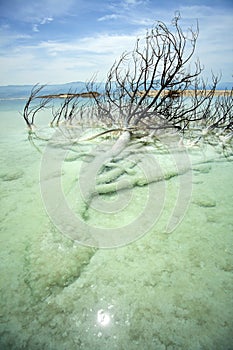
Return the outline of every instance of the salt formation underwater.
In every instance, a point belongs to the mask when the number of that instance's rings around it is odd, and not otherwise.
[[[42,140],[37,143],[40,153],[28,142],[27,133],[18,113],[22,108],[22,101],[1,101],[0,121],[1,125],[1,165],[0,169],[1,209],[0,215],[1,241],[0,259],[1,263],[0,302],[0,349],[47,349],[52,350],[75,349],[126,349],[171,350],[180,349],[231,350],[233,329],[233,276],[232,265],[233,261],[232,174],[233,167],[232,156],[224,157],[217,148],[200,147],[188,152],[192,165],[190,194],[187,207],[181,220],[172,232],[168,233],[166,227],[177,199],[181,186],[185,186],[186,174],[170,177],[163,181],[165,197],[161,212],[150,229],[142,235],[136,233],[145,232],[139,221],[134,239],[119,247],[109,248],[81,245],[64,234],[55,225],[41,195],[41,164],[44,154],[45,144]],[[98,228],[117,229],[132,222],[143,212],[148,196],[148,187],[133,187],[131,200],[120,212],[103,215],[97,210],[88,210],[88,224],[92,229],[91,233]],[[69,152],[63,163],[61,172],[62,186],[71,211],[82,209],[82,202],[77,200],[79,193],[77,182],[81,161],[75,157],[75,153]],[[103,196],[108,208],[117,198],[115,194]],[[204,160],[198,164],[197,159]]]

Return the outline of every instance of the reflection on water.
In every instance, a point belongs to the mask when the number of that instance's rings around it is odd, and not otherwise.
[[[24,124],[17,111],[21,110],[22,102],[18,101],[17,105],[5,104],[0,113],[1,133],[1,158],[0,175],[1,207],[0,218],[1,240],[0,261],[1,265],[0,294],[0,349],[7,349],[154,349],[232,349],[232,322],[233,318],[232,277],[233,250],[232,239],[233,224],[232,213],[232,161],[219,158],[217,154],[215,160],[194,167],[192,173],[192,193],[191,202],[181,224],[170,235],[165,232],[167,218],[173,198],[177,193],[177,181],[174,177],[166,181],[166,190],[169,195],[158,223],[143,237],[128,245],[113,249],[100,249],[82,246],[61,234],[49,220],[41,199],[39,179],[41,156],[28,142]],[[69,183],[74,180],[74,167],[78,160],[74,158],[66,163],[63,170],[67,177],[63,185],[72,206],[76,201],[75,192],[69,192]],[[128,215],[137,214],[137,207],[144,195],[143,187],[135,191],[135,207],[131,205]],[[103,225],[98,214],[91,220]],[[111,224],[111,216],[107,216],[106,223]]]

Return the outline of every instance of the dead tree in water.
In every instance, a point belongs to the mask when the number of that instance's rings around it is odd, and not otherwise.
[[[218,136],[227,137],[226,141],[232,137],[232,93],[221,98],[215,98],[215,92],[218,81],[218,77],[213,76],[211,88],[207,89],[207,83],[201,78],[202,68],[199,61],[192,62],[196,46],[199,30],[197,25],[195,29],[188,29],[186,34],[179,24],[180,16],[176,16],[173,20],[171,28],[162,22],[158,22],[152,29],[148,30],[145,37],[137,40],[132,52],[123,53],[119,60],[114,63],[108,74],[103,93],[95,95],[92,91],[98,91],[94,80],[87,84],[87,89],[94,102],[91,109],[92,117],[101,126],[105,126],[105,130],[85,139],[88,140],[117,131],[120,136],[110,145],[106,145],[94,154],[90,154],[93,159],[80,175],[79,181],[84,183],[86,206],[82,214],[87,219],[87,210],[94,196],[100,194],[112,192],[118,188],[128,188],[128,183],[117,181],[123,176],[134,172],[138,163],[144,162],[145,168],[150,166],[149,152],[142,149],[143,141],[139,146],[137,142],[130,143],[134,138],[158,136],[172,132],[180,137],[187,133],[190,138],[194,138],[194,144],[216,129],[222,129],[226,134]],[[59,109],[53,113],[53,118],[51,124],[57,126],[63,120],[74,123],[75,118],[78,111],[77,105],[71,96],[67,96]],[[151,168],[146,178],[142,178],[136,170],[131,182],[132,186],[143,185],[156,181],[158,175]],[[35,113],[41,109],[40,105],[32,111],[32,120],[28,117],[30,113],[29,108],[31,101],[40,90],[36,87],[25,106],[24,119],[29,127],[33,124]],[[190,96],[185,93],[191,91]],[[85,112],[83,121],[85,124]],[[131,156],[136,154],[136,158]]]
[[[209,94],[196,94],[187,104],[183,95],[183,91],[199,89],[206,92],[206,83],[199,78],[202,68],[198,60],[192,64],[193,70],[189,65],[194,53],[199,32],[198,25],[195,30],[191,29],[185,34],[179,25],[180,15],[173,19],[171,28],[162,22],[158,22],[155,27],[148,31],[145,37],[137,40],[133,51],[124,53],[113,65],[108,74],[103,95],[95,97],[98,115],[113,126],[121,127],[124,132],[132,135],[140,129],[152,134],[162,133],[172,129],[182,131],[187,127],[191,121],[201,119],[201,107],[214,93],[218,80],[215,76]],[[88,88],[92,91],[96,83],[90,82]]]
[[[32,89],[29,97],[24,107],[23,113],[23,117],[29,129],[31,132],[33,128],[36,115],[39,111],[46,109],[44,108],[49,108],[49,104],[51,101],[51,97],[46,97],[40,98],[38,101],[39,94],[46,85],[42,85],[36,84]],[[39,103],[35,102],[39,101]]]
[[[194,54],[199,30],[197,25],[195,30],[189,28],[186,34],[179,24],[180,18],[179,14],[173,20],[171,28],[162,22],[158,22],[152,29],[147,31],[146,36],[137,40],[133,52],[125,52],[113,65],[108,73],[103,94],[92,93],[99,90],[94,81],[87,83],[87,93],[95,102],[89,110],[89,116],[91,111],[93,120],[96,120],[99,125],[104,126],[111,132],[117,129],[130,135],[123,139],[129,139],[139,132],[156,135],[172,130],[182,132],[189,129],[190,125],[201,120],[211,113],[214,94],[219,79],[213,76],[212,87],[207,91],[207,83],[200,78],[202,68],[198,60],[190,64]],[[88,110],[83,111],[83,106],[79,108],[77,97],[69,91],[58,109],[52,109],[53,118],[50,126],[59,125],[62,120],[73,124],[78,113],[85,118],[84,113],[88,114]],[[29,128],[34,122],[35,114],[46,106],[50,99],[42,98],[37,106],[31,107],[31,103],[36,98],[43,87],[36,85],[33,89],[24,109],[23,116]],[[192,92],[191,97],[184,94],[187,90]]]
[[[71,124],[73,119],[75,118],[77,111],[79,107],[79,96],[75,93],[77,92],[73,92],[72,93],[71,88],[68,93],[66,95],[59,108],[55,109],[54,107],[52,110],[53,118],[49,125],[54,126],[54,125],[58,126],[60,122],[60,121],[64,121],[69,124]]]

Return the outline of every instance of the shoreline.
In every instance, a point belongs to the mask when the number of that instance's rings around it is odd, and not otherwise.
[[[173,98],[177,98],[180,96],[186,97],[190,97],[194,96],[194,91],[196,92],[197,96],[201,96],[202,94],[207,95],[212,92],[210,91],[212,90],[204,90],[206,91],[200,90],[187,90],[183,91],[177,90],[172,91],[170,90],[163,90],[161,94],[161,96],[169,95],[170,94],[172,99]],[[97,92],[85,92],[84,93],[80,93],[68,94],[70,93],[51,94],[38,96],[37,98],[54,98],[64,99],[68,97],[72,97],[91,98],[100,96],[101,94]],[[233,94],[232,90],[215,90],[214,95],[215,96],[230,96]],[[7,97],[1,98],[0,96],[0,101],[28,100],[28,96],[24,97]],[[155,97],[158,92],[158,90],[153,90],[147,95],[150,97]],[[138,96],[142,96],[146,92],[144,91],[138,91]]]
[[[170,95],[171,98],[178,98],[179,96],[190,97],[194,96],[195,94],[198,96],[204,95],[206,96],[211,93],[211,90],[204,90],[206,91],[200,90],[183,90],[185,91],[179,90],[173,90],[175,91],[169,90],[164,90],[161,92],[161,96]],[[215,90],[214,92],[214,96],[228,96],[232,95],[232,90]],[[150,92],[149,92],[148,96],[151,97],[155,97],[158,92],[158,90],[154,90]],[[146,92],[144,91],[139,91],[138,93],[140,97],[141,96]]]

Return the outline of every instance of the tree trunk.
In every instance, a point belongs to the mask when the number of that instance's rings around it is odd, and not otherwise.
[[[81,169],[79,180],[79,184],[85,205],[82,214],[81,212],[82,217],[86,220],[88,216],[87,212],[92,200],[94,196],[98,195],[98,188],[96,188],[96,184],[99,182],[97,178],[101,177],[104,172],[114,160],[127,146],[130,140],[130,131],[124,131],[117,140],[112,147],[108,150],[103,149],[97,150],[94,160],[89,163],[84,163],[84,168]],[[126,171],[122,167],[122,170],[116,166],[114,174],[110,171],[104,174],[105,178],[105,183],[110,183],[113,181],[123,173]]]

